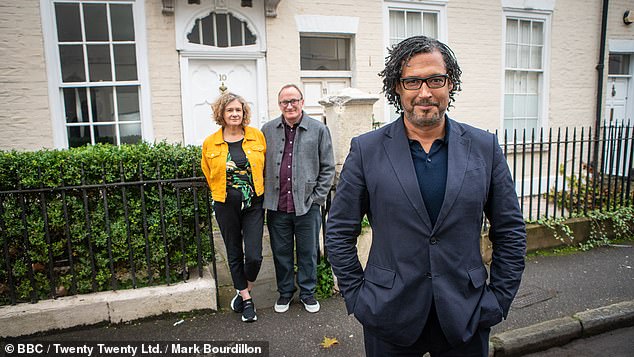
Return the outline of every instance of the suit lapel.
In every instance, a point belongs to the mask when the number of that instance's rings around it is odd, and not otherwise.
[[[428,229],[432,230],[432,225],[424,204],[418,183],[404,126],[402,117],[391,126],[390,130],[385,133],[387,137],[383,144],[389,160],[395,172],[396,178],[403,190],[406,196],[423,222],[427,225]]]
[[[464,132],[462,128],[455,121],[451,121],[450,126],[450,130],[448,150],[448,162],[446,186],[445,194],[443,202],[435,227],[434,232],[441,225],[446,217],[457,198],[460,191],[461,191],[468,163],[468,159],[470,151],[471,140],[463,136]],[[450,120],[447,116],[445,120]]]

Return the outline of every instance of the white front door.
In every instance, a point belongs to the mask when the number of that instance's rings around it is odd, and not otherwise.
[[[304,96],[304,111],[310,116],[316,119],[323,119],[323,108],[318,101],[322,98],[327,96],[336,94],[339,90],[350,87],[350,78],[303,78],[302,81]]]
[[[251,126],[259,128],[260,124],[258,117],[259,109],[257,84],[256,61],[252,60],[196,59],[189,59],[188,64],[188,76],[186,85],[187,91],[183,99],[184,129],[185,145],[201,145],[206,137],[219,129],[212,116],[211,104],[215,101],[224,90],[237,94],[245,98],[251,108]]]
[[[616,135],[622,129],[614,129],[614,125],[618,125],[619,128],[627,124],[630,118],[627,117],[627,107],[629,83],[630,79],[629,76],[608,76],[605,111],[604,115],[606,128],[612,128],[607,135]],[[624,158],[629,158],[631,149],[625,140],[619,142],[611,140],[606,148],[606,157],[603,164],[607,167],[612,162],[612,167],[605,170],[614,175],[621,176],[626,174],[621,163]]]

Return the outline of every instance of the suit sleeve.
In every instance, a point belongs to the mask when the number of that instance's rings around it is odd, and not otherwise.
[[[355,137],[351,143],[351,149],[345,161],[337,188],[329,214],[326,235],[326,245],[333,270],[338,280],[338,285],[344,297],[348,314],[353,312],[359,290],[363,283],[364,275],[362,267],[358,258],[356,245],[358,237],[361,231],[361,221],[368,211],[368,196],[363,169],[362,157],[358,141]]]
[[[485,213],[491,225],[489,232],[489,237],[493,247],[493,253],[490,271],[490,287],[496,296],[506,318],[512,302],[520,286],[521,278],[525,265],[526,235],[525,223],[519,205],[512,177],[504,156],[496,138],[493,136],[494,156],[492,167],[491,184],[487,203],[485,207]]]

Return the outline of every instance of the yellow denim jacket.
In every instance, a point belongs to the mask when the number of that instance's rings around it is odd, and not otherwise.
[[[222,129],[219,130],[205,139],[203,144],[202,151],[201,167],[212,193],[213,200],[219,202],[225,202],[226,198],[226,162],[228,154],[228,144],[224,141],[223,136]],[[249,162],[252,170],[253,181],[256,195],[259,196],[263,194],[264,190],[264,181],[263,177],[266,148],[266,142],[264,136],[260,130],[253,127],[248,126],[244,128],[245,133],[242,147]]]

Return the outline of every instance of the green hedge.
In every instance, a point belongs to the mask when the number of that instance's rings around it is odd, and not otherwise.
[[[54,288],[62,295],[133,287],[133,266],[137,287],[165,283],[168,275],[172,283],[184,276],[183,259],[188,268],[196,267],[199,254],[204,261],[210,261],[213,255],[210,240],[211,224],[210,197],[200,169],[200,148],[160,143],[155,145],[146,144],[114,146],[108,145],[89,146],[64,150],[45,150],[34,152],[0,151],[0,195],[2,210],[0,225],[1,252],[0,257],[0,305],[9,303],[9,273],[16,288],[16,297],[19,302],[32,300],[32,292],[39,299],[50,298]],[[171,182],[161,184],[164,209],[161,214],[158,181],[159,173],[162,180],[193,177],[203,186],[177,189]],[[127,186],[107,185],[124,182],[137,182],[143,180],[147,183]],[[196,220],[199,228],[200,244],[196,238]],[[198,220],[195,214],[195,198],[198,203]],[[34,275],[35,285],[31,284],[30,273]],[[32,189],[56,188],[37,192]],[[71,274],[71,257],[75,275]],[[166,257],[169,261],[169,272],[166,268]],[[63,191],[60,187],[75,187]],[[160,220],[164,221],[165,235]],[[108,245],[113,253],[110,259]],[[26,193],[6,192],[18,190]],[[89,252],[92,248],[94,261]],[[150,261],[145,257],[148,250]]]

